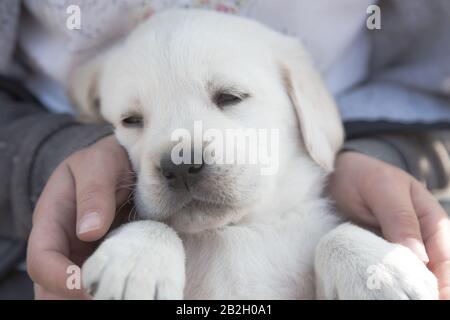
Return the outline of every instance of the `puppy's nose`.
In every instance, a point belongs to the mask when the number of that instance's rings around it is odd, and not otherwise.
[[[203,166],[203,160],[200,164],[191,163],[187,163],[175,164],[171,159],[170,155],[165,155],[160,162],[160,167],[162,175],[166,178],[170,186],[176,188],[185,188],[187,182],[195,178],[196,175],[202,170]],[[192,156],[191,159],[195,159]]]

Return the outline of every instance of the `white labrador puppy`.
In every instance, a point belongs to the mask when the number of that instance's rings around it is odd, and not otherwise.
[[[123,43],[81,67],[73,77],[71,95],[86,119],[105,119],[114,125],[117,138],[128,152],[133,166],[138,175],[135,200],[141,220],[123,225],[105,240],[83,266],[83,283],[93,296],[100,299],[391,299],[433,299],[438,297],[437,282],[434,276],[409,249],[389,242],[357,226],[342,221],[332,211],[322,193],[327,174],[332,171],[335,154],[343,141],[343,130],[334,102],[297,41],[272,31],[255,22],[234,16],[198,10],[176,10],[158,14],[139,26]],[[170,157],[173,146],[171,135],[177,128],[192,128],[192,124],[201,119],[204,128],[226,129],[251,128],[279,130],[279,171],[272,175],[261,175],[257,165],[227,164],[175,165]]]

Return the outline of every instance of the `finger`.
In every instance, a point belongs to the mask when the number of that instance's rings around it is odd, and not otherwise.
[[[39,285],[35,283],[34,288],[35,296],[35,300],[69,300],[69,298],[58,294],[55,294],[45,289]],[[91,300],[93,299],[89,295],[82,292],[79,296],[73,297],[70,299],[83,300]]]
[[[62,300],[66,299],[62,296],[54,294],[48,291],[41,286],[37,284],[34,284],[34,299],[37,300]]]
[[[34,283],[34,299],[37,300],[68,300],[69,298],[65,296],[59,294],[55,294],[47,290],[38,284]],[[76,297],[72,297],[72,299],[83,300],[91,300],[92,298],[88,295],[83,292],[78,296]]]
[[[430,269],[434,274],[438,280],[440,295],[440,299],[445,300],[450,300],[450,261],[445,261],[447,262],[436,263],[438,264],[433,264],[433,265]]]
[[[450,298],[450,221],[446,212],[440,205],[433,195],[417,182],[414,182],[412,186],[412,200],[420,222],[422,235],[430,260],[428,267],[431,269],[438,279],[440,288],[441,298]]]
[[[48,242],[39,237],[39,241],[35,241],[37,234],[33,232],[30,236],[27,261],[29,274],[33,281],[45,288],[45,291],[38,291],[37,294],[51,292],[51,295],[44,295],[36,296],[42,298],[59,297],[59,299],[86,299],[86,296],[81,286],[81,269],[66,257],[67,253],[62,252],[57,249],[46,248],[45,246]],[[52,232],[58,230],[51,226],[45,231]],[[78,269],[74,273],[74,265]],[[58,237],[57,232],[54,236]]]
[[[428,263],[429,259],[426,252],[423,244],[419,222],[411,198],[411,182],[397,183],[392,183],[393,180],[391,176],[389,179],[382,179],[378,181],[386,181],[387,184],[380,183],[372,185],[367,185],[368,191],[364,193],[367,194],[367,203],[379,221],[383,236],[389,241],[402,244],[409,248],[424,262]]]
[[[74,264],[68,258],[70,249],[69,242],[69,238],[70,230],[64,230],[64,225],[69,225],[75,222],[74,215],[66,214],[72,210],[76,211],[72,201],[54,200],[57,199],[73,199],[73,195],[70,197],[70,188],[66,187],[70,184],[70,176],[65,166],[57,169],[44,189],[36,207],[33,217],[33,226],[28,243],[27,258],[27,270],[32,280],[37,283],[53,292],[69,296],[77,295],[75,292],[67,290],[66,283],[67,276],[66,271],[68,266]]]
[[[44,189],[35,209],[33,220],[33,226],[28,243],[27,258],[27,270],[32,280],[36,283],[56,294],[67,297],[78,298],[81,290],[71,290],[67,287],[68,267],[75,264],[67,258],[70,252],[69,238],[74,236],[74,230],[67,229],[63,226],[69,226],[75,224],[75,214],[68,214],[75,211],[74,203],[70,199],[74,198],[73,189],[70,187],[72,183],[66,167],[62,167],[57,169]]]
[[[104,236],[108,231],[115,217],[117,205],[125,201],[127,197],[127,192],[117,192],[117,186],[123,174],[123,170],[119,166],[116,161],[109,156],[100,156],[93,161],[89,166],[83,165],[76,165],[70,166],[73,177],[75,181],[76,191],[77,213],[77,234],[78,238],[84,241],[94,241]]]
[[[439,299],[442,300],[450,300],[450,288],[440,289],[440,294]]]

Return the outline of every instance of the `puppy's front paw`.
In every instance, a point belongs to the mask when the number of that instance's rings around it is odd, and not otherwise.
[[[184,287],[184,254],[180,248],[181,244],[177,244],[157,241],[145,244],[146,239],[142,239],[142,243],[136,239],[126,237],[126,231],[114,235],[104,241],[89,259],[85,263],[82,268],[82,275],[83,285],[87,292],[96,299],[182,299]]]
[[[437,279],[418,258],[412,251],[401,245],[390,243],[367,231],[351,224],[347,223],[338,227],[326,235],[319,243],[316,253],[315,268],[317,279],[317,297],[323,299],[438,299]]]
[[[378,255],[368,254],[358,257],[348,257],[339,261],[335,260],[335,272],[322,277],[319,289],[319,298],[333,299],[368,300],[429,300],[438,298],[438,290],[437,279],[415,255],[412,251],[400,245],[388,244],[389,248],[388,252],[383,255]]]
[[[423,299],[427,300],[432,299],[438,299],[439,294],[437,280],[432,273],[415,255],[412,251],[400,245],[392,245],[393,249],[384,257],[381,263],[370,265],[366,268],[366,273],[367,279],[365,284],[367,296],[373,299],[407,299],[414,300]]]

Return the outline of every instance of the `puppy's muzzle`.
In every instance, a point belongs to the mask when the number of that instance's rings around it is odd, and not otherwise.
[[[195,184],[201,177],[201,172],[204,167],[204,163],[202,157],[200,163],[185,163],[175,164],[172,160],[170,154],[165,154],[161,159],[160,163],[160,167],[161,173],[167,182],[170,187],[176,189],[185,189],[189,190],[189,186]],[[191,159],[194,159],[194,155],[193,153]]]

